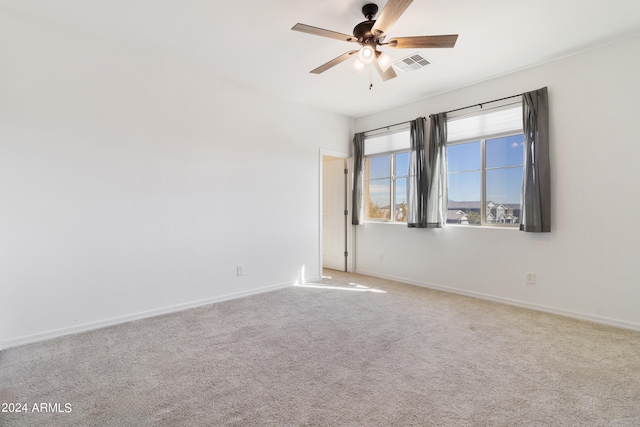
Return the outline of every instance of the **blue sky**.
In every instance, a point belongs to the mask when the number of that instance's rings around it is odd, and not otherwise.
[[[522,184],[524,150],[523,135],[517,135],[486,140],[486,193],[487,201],[493,201],[497,203],[519,203]],[[449,199],[455,201],[479,201],[481,186],[481,148],[480,141],[448,146],[449,195]],[[516,167],[500,168],[506,166],[518,166]]]

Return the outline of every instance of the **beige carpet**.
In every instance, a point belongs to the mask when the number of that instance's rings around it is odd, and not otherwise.
[[[0,413],[0,426],[539,426],[640,426],[640,333],[616,329],[494,303],[363,276],[326,271],[332,277],[317,284],[286,289],[17,348],[0,353],[0,403],[27,403],[28,413]],[[33,404],[46,403],[55,412],[33,412]]]

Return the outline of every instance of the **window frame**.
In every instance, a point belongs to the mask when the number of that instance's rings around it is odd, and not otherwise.
[[[513,168],[524,167],[524,156],[521,165],[514,165],[486,168],[486,141],[489,140],[520,135],[524,135],[523,129],[519,131],[509,131],[493,133],[455,141],[451,143],[447,142],[447,147],[477,142],[481,143],[480,144],[480,224],[447,224],[447,226],[476,227],[493,227],[518,229],[521,222],[513,223],[486,222],[487,215],[486,208],[487,203],[486,188],[486,174],[487,170],[513,169]],[[472,170],[466,171],[457,171],[453,173],[473,172]],[[450,209],[448,208],[449,198],[447,194],[447,211]],[[447,171],[447,181],[451,172]],[[520,209],[520,220],[521,216],[522,207]]]
[[[368,183],[372,180],[367,177],[365,171],[364,180],[364,187],[363,196],[365,205],[364,208],[364,222],[374,223],[407,224],[407,220],[402,221],[398,221],[396,217],[396,178],[407,179],[406,200],[408,200],[408,182],[410,170],[408,170],[406,175],[397,176],[396,171],[396,156],[399,154],[408,154],[410,162],[411,150],[409,148],[383,152],[364,156],[365,168],[368,160],[372,158],[383,157],[389,157],[389,165],[390,175],[388,178],[390,182],[389,186],[390,200],[390,219],[380,218],[373,218],[369,217],[369,187]]]

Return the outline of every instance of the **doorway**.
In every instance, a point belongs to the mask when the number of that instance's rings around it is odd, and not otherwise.
[[[321,161],[322,188],[321,196],[321,267],[341,271],[349,271],[348,232],[348,212],[348,157],[334,154],[323,154]]]

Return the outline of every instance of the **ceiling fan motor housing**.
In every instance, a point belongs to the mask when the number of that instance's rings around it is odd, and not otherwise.
[[[365,21],[358,24],[353,30],[353,34],[361,44],[369,40],[373,40],[375,38],[371,30],[376,21],[371,20],[369,21]]]
[[[360,23],[353,29],[353,34],[357,39],[360,43],[370,42],[375,43],[379,42],[371,31],[371,30],[376,21],[372,18],[377,14],[378,10],[378,5],[370,3],[363,6],[362,11],[363,15],[368,19]]]

